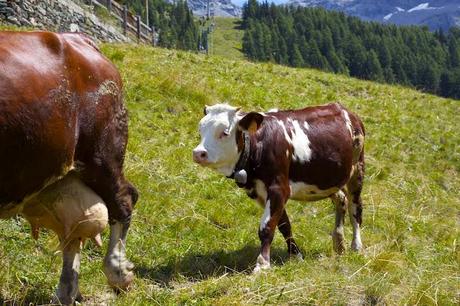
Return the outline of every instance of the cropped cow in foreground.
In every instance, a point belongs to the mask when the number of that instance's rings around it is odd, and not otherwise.
[[[353,230],[352,250],[358,250],[362,247],[360,232],[362,205],[360,196],[364,173],[364,126],[358,117],[340,104],[336,103],[322,106],[304,108],[300,110],[272,111],[265,113],[252,112],[246,113],[225,103],[204,108],[205,116],[200,120],[199,128],[202,141],[193,151],[193,158],[196,163],[212,168],[230,178],[234,178],[238,186],[246,189],[248,196],[258,201],[265,209],[260,223],[259,236],[262,246],[254,272],[270,267],[270,246],[277,226],[286,240],[289,254],[298,257],[302,256],[292,236],[290,223],[285,207],[287,199],[314,201],[330,197],[336,208],[336,216],[335,227],[332,234],[334,250],[338,253],[344,252],[344,218],[347,205]]]
[[[133,279],[132,265],[125,257],[125,242],[133,207],[137,199],[137,191],[123,176],[123,164],[128,135],[127,113],[122,100],[122,83],[117,69],[107,60],[87,37],[79,34],[58,34],[43,32],[0,32],[0,218],[7,218],[22,213],[31,223],[35,238],[40,227],[50,228],[58,234],[63,252],[63,267],[57,294],[60,303],[69,304],[80,297],[78,286],[79,255],[81,241],[88,238],[98,237],[109,219],[111,228],[109,247],[104,262],[104,271],[111,285],[118,288],[126,289]]]

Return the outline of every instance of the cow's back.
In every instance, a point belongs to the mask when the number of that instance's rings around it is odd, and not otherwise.
[[[268,118],[272,118],[268,124],[273,127],[268,130],[279,135],[273,139],[278,143],[271,146],[277,148],[289,148],[289,155],[282,152],[276,153],[279,160],[287,155],[288,175],[290,181],[315,186],[321,190],[328,190],[332,192],[346,183],[349,178],[353,161],[353,140],[352,136],[353,126],[347,126],[347,116],[352,116],[352,124],[361,124],[358,118],[338,103],[320,106],[308,107],[303,109],[268,113]]]
[[[97,134],[111,118],[110,114],[114,107],[114,99],[105,99],[103,94],[99,93],[104,82],[113,82],[117,92],[121,87],[120,79],[116,70],[101,54],[89,39],[79,34],[59,34],[40,32],[21,33],[17,32],[0,32],[0,201],[0,208],[20,202],[26,197],[62,176],[73,167],[78,148],[90,145],[91,131]],[[102,90],[109,90],[111,86],[106,86]]]

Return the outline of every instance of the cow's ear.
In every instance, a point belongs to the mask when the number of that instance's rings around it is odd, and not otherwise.
[[[263,115],[257,112],[250,112],[240,119],[238,125],[240,129],[249,131],[251,134],[256,132],[259,127],[264,119]]]
[[[205,105],[203,110],[203,114],[206,116],[208,112],[207,110],[208,106],[209,105]]]

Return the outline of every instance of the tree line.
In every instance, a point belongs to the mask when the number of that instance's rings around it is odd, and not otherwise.
[[[149,19],[146,24],[154,27],[159,34],[159,39],[158,44],[162,47],[189,50],[200,50],[204,39],[200,31],[199,26],[195,20],[192,12],[189,8],[186,1],[181,0],[170,3],[164,0],[148,0],[148,13]],[[137,14],[144,17],[146,14],[145,0],[119,0],[120,3],[128,6],[128,9]]]
[[[386,25],[374,22],[365,22],[356,17],[348,16],[340,12],[330,11],[320,8],[307,8],[260,3],[255,0],[249,0],[243,7],[243,18],[242,25],[244,29],[243,51],[249,59],[260,61],[270,61],[295,67],[309,67],[374,81],[400,84],[443,96],[460,99],[460,28],[452,27],[447,34],[440,30],[431,33],[427,27]]]

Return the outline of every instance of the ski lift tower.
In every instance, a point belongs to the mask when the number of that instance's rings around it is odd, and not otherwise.
[[[207,54],[211,54],[213,49],[213,34],[215,26],[215,18],[214,20],[215,12],[215,1],[213,0],[207,0],[207,20],[211,22],[208,23],[207,34],[207,41],[206,52]]]
[[[215,7],[215,5],[214,0],[207,0],[207,19],[214,19]]]

